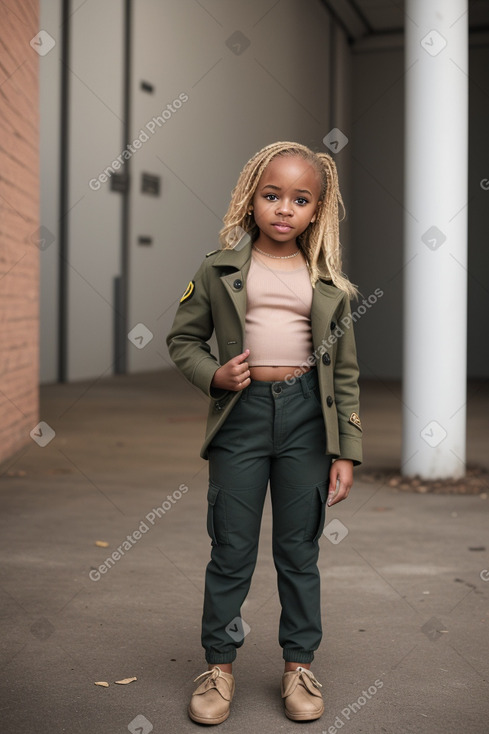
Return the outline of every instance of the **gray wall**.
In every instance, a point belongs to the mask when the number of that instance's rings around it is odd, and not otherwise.
[[[403,49],[398,49],[353,54],[352,124],[351,133],[352,143],[351,256],[352,260],[351,277],[366,298],[379,286],[385,294],[358,322],[356,328],[357,345],[363,377],[400,377],[402,362],[402,332],[403,194]]]
[[[401,378],[402,363],[403,215],[404,57],[402,45],[390,49],[361,51],[353,54],[352,123],[351,276],[366,297],[380,286],[385,295],[358,321],[356,331],[361,370],[364,377]],[[469,377],[487,377],[489,373],[489,341],[485,335],[485,324],[489,315],[489,255],[487,245],[489,226],[489,191],[482,189],[479,182],[484,178],[489,179],[489,149],[487,143],[487,131],[489,127],[489,88],[487,74],[489,66],[489,46],[479,47],[472,41],[469,54],[470,83],[469,92],[469,201],[468,349],[467,364]],[[459,350],[455,332],[452,359],[465,359],[465,353]],[[432,328],[427,314],[426,329]],[[447,300],[454,294],[446,293]]]
[[[162,175],[163,194],[157,201],[136,194],[132,199],[130,317],[131,325],[143,322],[156,336],[142,351],[130,346],[130,370],[151,369],[172,366],[164,342],[182,293],[198,267],[205,253],[218,247],[218,235],[232,189],[244,164],[260,147],[277,140],[296,140],[326,150],[321,141],[330,128],[329,16],[321,2],[298,3],[294,0],[284,0],[267,14],[261,0],[244,3],[206,2],[207,13],[199,3],[140,1],[134,27],[133,131],[137,131],[183,92],[189,99],[151,138],[132,159],[134,178],[138,179],[142,170]],[[241,54],[235,54],[225,43],[238,29],[251,43]],[[157,91],[152,96],[138,90],[141,77],[154,83]],[[148,234],[154,237],[154,247],[137,247],[137,234]]]
[[[489,375],[489,340],[487,336],[489,315],[489,145],[488,141],[489,119],[489,45],[471,48],[469,60],[470,83],[469,88],[470,109],[469,126],[469,222],[468,284],[469,288],[468,311],[468,369],[470,375],[486,377]]]
[[[59,213],[59,180],[61,5],[60,0],[40,0],[41,26],[55,38],[57,46],[45,56],[40,58],[41,224],[54,234],[55,240],[41,255],[41,321],[40,325],[41,361],[40,382],[54,382],[57,377],[59,289],[59,244],[57,239],[60,216],[66,216],[68,224],[68,352],[67,379],[72,380],[112,373],[113,356],[113,278],[120,273],[120,198],[110,193],[107,186],[95,192],[89,186],[90,179],[97,176],[120,152],[122,140],[122,120],[123,2],[100,3],[73,0],[71,11],[71,45],[69,63],[70,70],[69,141],[69,200],[67,212]]]

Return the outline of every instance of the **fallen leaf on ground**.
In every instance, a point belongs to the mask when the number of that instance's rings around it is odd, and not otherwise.
[[[105,541],[97,540],[96,542],[95,540],[95,545],[99,547],[105,548],[109,546],[109,543]]]
[[[109,683],[104,681],[101,681],[93,683],[97,686],[105,687],[109,687]]]
[[[116,681],[115,682],[116,684],[120,684],[125,685],[137,680],[137,677],[131,677],[129,678],[124,679]]]

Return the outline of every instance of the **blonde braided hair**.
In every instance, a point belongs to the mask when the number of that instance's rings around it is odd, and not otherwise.
[[[357,288],[341,270],[342,263],[339,233],[339,222],[345,217],[345,209],[339,188],[337,170],[333,159],[329,154],[321,152],[317,153],[306,146],[295,142],[277,142],[266,146],[256,153],[245,165],[232,192],[229,207],[223,219],[224,225],[219,234],[219,239],[223,249],[232,249],[236,243],[236,231],[240,228],[249,233],[253,243],[258,238],[259,229],[248,209],[251,203],[261,176],[270,161],[277,156],[299,156],[313,165],[321,177],[320,201],[315,222],[310,224],[296,240],[308,264],[311,282],[314,288],[319,276],[331,278],[335,286],[344,291],[351,297],[358,295]],[[343,211],[343,216],[339,219],[339,204]]]

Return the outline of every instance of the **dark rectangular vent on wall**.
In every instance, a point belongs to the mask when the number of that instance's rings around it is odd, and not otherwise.
[[[140,89],[145,92],[152,94],[154,91],[154,86],[150,83],[146,81],[142,80],[141,79],[140,85]]]
[[[160,194],[160,183],[161,181],[160,176],[153,175],[148,173],[142,172],[141,185],[141,193],[150,195],[159,196]]]
[[[110,178],[110,190],[115,192],[124,193],[128,192],[129,186],[129,178],[126,174],[120,173],[113,173]]]
[[[152,237],[148,236],[138,236],[138,245],[147,246],[151,246],[153,241]]]

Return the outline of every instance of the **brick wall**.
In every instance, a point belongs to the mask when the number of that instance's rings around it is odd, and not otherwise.
[[[39,247],[36,241],[39,225],[39,173],[38,68],[40,57],[29,43],[39,30],[38,0],[24,0],[20,3],[0,3],[0,461],[6,459],[31,440],[29,433],[39,420],[38,378],[39,366]]]

